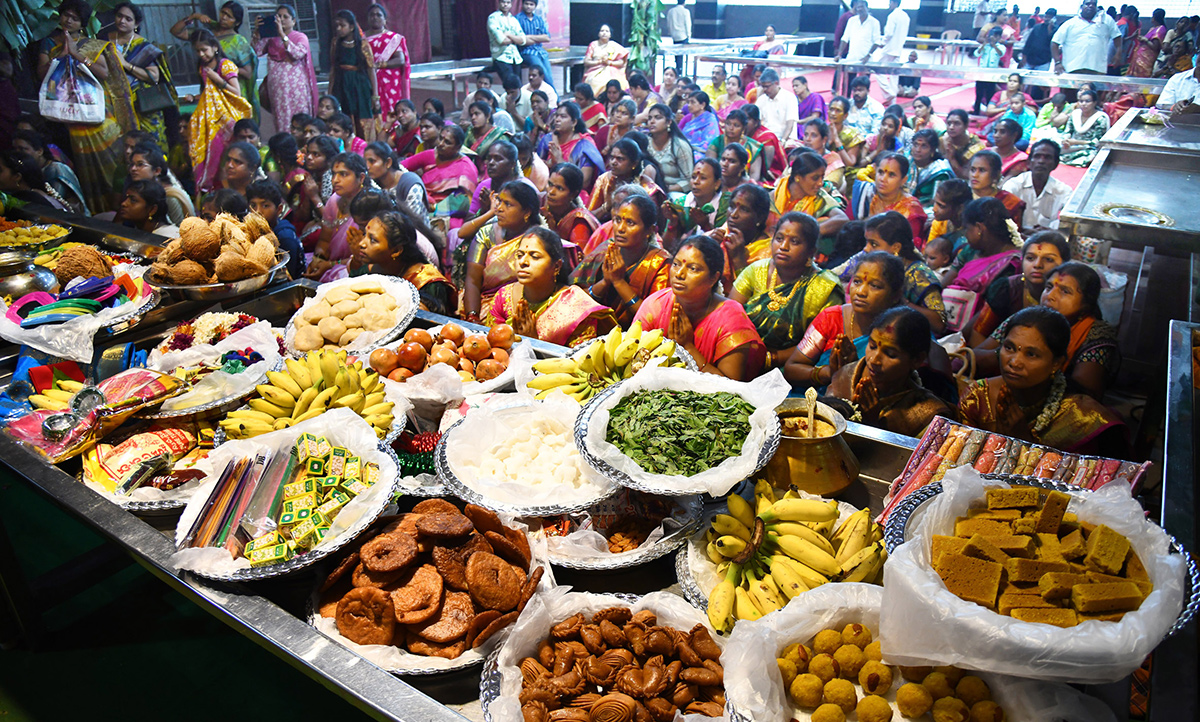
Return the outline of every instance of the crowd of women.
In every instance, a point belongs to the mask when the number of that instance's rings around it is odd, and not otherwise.
[[[837,96],[827,103],[799,76],[791,82],[802,127],[789,138],[765,128],[756,98],[762,78],[715,73],[704,90],[669,67],[660,86],[625,65],[629,55],[604,26],[588,51],[584,81],[560,98],[538,68],[523,88],[507,77],[500,94],[485,73],[456,122],[435,97],[417,106],[410,97],[405,39],[387,30],[383,6],[370,7],[365,33],[348,10],[335,14],[330,95],[318,96],[308,44],[289,5],[278,6],[270,34],[257,22],[250,42],[238,33],[245,11],[235,1],[222,5],[218,20],[189,15],[171,30],[192,44],[203,76],[182,144],[167,145],[164,118],[138,99],[167,76],[162,56],[137,34],[142,12],[130,2],[118,4],[116,26],[106,39],[81,35],[92,11],[82,0],[64,0],[59,30],[42,44],[42,64],[68,56],[90,68],[116,99],[102,125],[70,126],[71,157],[44,139],[38,119],[28,119],[12,150],[0,156],[0,190],[166,235],[187,215],[261,213],[291,255],[289,273],[323,282],[370,272],[404,277],[417,285],[424,308],[479,323],[508,322],[521,334],[569,346],[634,322],[664,331],[706,371],[745,381],[777,367],[799,393],[813,386],[864,422],[916,435],[937,415],[1074,451],[1112,445],[1125,428],[1100,402],[1119,364],[1114,331],[1099,315],[1100,278],[1092,267],[1073,261],[1065,238],[1044,224],[1026,222],[1025,202],[1000,184],[1047,164],[1020,151],[1025,127],[1005,114],[990,128],[991,148],[960,109],[938,117],[928,96],[917,97],[909,111],[893,105],[867,134],[850,121],[858,101]],[[1075,108],[1055,107],[1046,124],[1065,114],[1066,130],[1029,151],[1040,159],[1076,151],[1073,138],[1097,111],[1084,91]],[[935,339],[959,330],[973,352],[950,358]],[[282,131],[263,138],[256,115],[270,108]],[[257,55],[270,58],[265,83],[254,77]]]

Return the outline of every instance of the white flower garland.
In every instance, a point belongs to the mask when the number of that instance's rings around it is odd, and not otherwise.
[[[1006,225],[1009,232],[1011,244],[1022,248],[1024,241],[1021,235],[1019,225],[1011,218],[1006,218]]]
[[[1032,430],[1035,434],[1039,434],[1047,428],[1058,412],[1066,389],[1066,379],[1062,371],[1057,371],[1053,378],[1051,390],[1045,405],[1033,425]]]

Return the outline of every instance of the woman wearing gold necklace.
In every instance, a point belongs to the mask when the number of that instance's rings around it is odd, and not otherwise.
[[[789,212],[781,217],[772,236],[770,257],[750,264],[735,280],[730,298],[744,305],[748,316],[759,332],[767,349],[765,369],[784,365],[809,325],[821,310],[842,303],[843,297],[836,275],[816,268],[812,261],[820,231],[817,221],[809,215],[801,212]]]
[[[910,165],[908,159],[899,153],[886,153],[876,161],[875,181],[855,181],[852,189],[850,211],[854,219],[863,220],[875,215],[889,211],[897,211],[908,220],[913,232],[913,238],[918,250],[923,249],[925,240],[924,231],[927,215],[917,199],[905,191]]]
[[[109,57],[121,66],[123,73],[114,73],[109,80],[110,84],[118,93],[131,99],[136,127],[153,135],[161,148],[169,148],[163,110],[142,113],[138,110],[139,94],[156,84],[161,84],[174,99],[175,94],[165,56],[159,48],[137,33],[144,18],[143,10],[131,2],[120,2],[114,9],[114,30],[107,35],[115,51]]]

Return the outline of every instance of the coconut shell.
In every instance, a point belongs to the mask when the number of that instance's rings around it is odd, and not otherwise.
[[[244,221],[244,227],[249,239],[255,240],[262,236],[271,232],[270,226],[265,219],[259,213],[251,212],[246,217]]]
[[[224,283],[239,281],[254,276],[266,273],[268,269],[236,253],[227,250],[216,259],[215,269],[218,280]]]
[[[181,230],[181,252],[189,259],[201,263],[214,259],[220,253],[220,242],[216,233],[208,226],[202,227],[193,227],[186,232]]]
[[[184,259],[170,268],[170,279],[173,284],[178,285],[203,285],[209,283],[209,276],[202,265],[192,260]]]
[[[275,260],[275,247],[265,237],[261,237],[253,243],[249,250],[245,255],[247,259],[258,264],[268,268],[274,264]]]
[[[170,266],[186,257],[182,249],[182,239],[174,239],[167,244],[158,255],[155,261]]]
[[[107,259],[91,246],[82,245],[73,247],[65,251],[60,258],[54,271],[56,277],[61,287],[65,287],[69,282],[78,277],[89,278],[102,278],[111,274],[111,265]]]

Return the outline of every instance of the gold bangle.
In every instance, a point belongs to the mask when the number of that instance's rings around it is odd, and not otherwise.
[[[810,374],[810,379],[811,383],[815,386],[820,385],[820,366],[814,366],[812,371]]]

